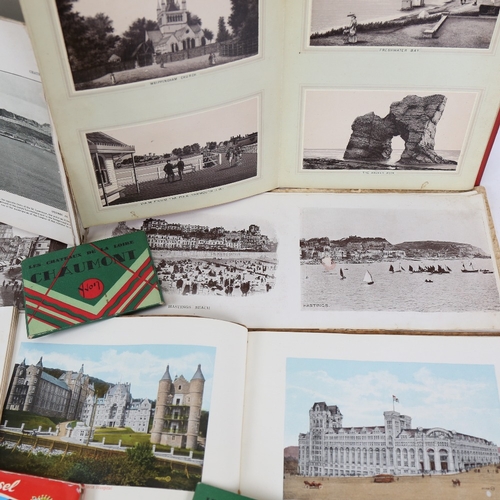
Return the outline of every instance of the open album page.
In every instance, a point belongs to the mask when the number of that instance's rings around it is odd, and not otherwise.
[[[285,66],[286,83],[284,87],[282,140],[283,164],[279,186],[351,189],[468,190],[474,185],[500,104],[500,64],[498,7],[485,0],[459,0],[445,1],[403,0],[376,2],[365,0],[291,0],[287,2]]]
[[[153,215],[184,211],[223,203],[275,188],[278,174],[283,35],[283,2],[219,0],[145,1],[139,3],[134,0],[81,0],[77,2],[48,0],[22,0],[27,25],[34,42],[47,97],[53,114],[67,170],[84,226],[141,218]]]
[[[197,483],[202,481],[237,493],[239,481],[247,330],[241,326],[215,320],[194,318],[136,317],[118,318],[31,340],[26,337],[25,317],[21,314],[9,376],[1,384],[8,390],[1,423],[0,468],[71,481],[85,483],[85,498],[95,500],[144,498],[182,500],[191,500]]]
[[[142,229],[146,232],[166,302],[159,310],[163,313],[215,317],[243,324],[250,328],[296,328],[367,330],[494,331],[500,327],[500,301],[497,263],[483,194],[474,191],[465,193],[362,193],[267,193],[219,207],[92,228],[89,233],[89,242]]]
[[[423,498],[445,500],[459,498],[496,498],[500,483],[498,447],[500,440],[498,423],[500,416],[500,363],[497,355],[500,345],[499,337],[363,335],[270,332],[250,332],[249,337],[241,493],[252,498],[308,500],[334,498],[364,499],[377,498],[404,500]]]
[[[74,246],[79,242],[79,233],[58,148],[57,141],[51,126],[51,121],[30,40],[24,26],[20,24],[0,19],[0,43],[3,48],[0,54],[0,134],[1,151],[0,166],[2,174],[2,181],[0,187],[0,221]]]

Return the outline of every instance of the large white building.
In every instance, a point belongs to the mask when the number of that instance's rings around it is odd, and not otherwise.
[[[309,432],[299,435],[299,474],[306,476],[370,476],[385,473],[397,475],[408,475],[435,472],[456,472],[466,469],[499,463],[499,455],[497,445],[485,439],[464,434],[438,427],[430,428],[412,428],[411,417],[392,411],[384,411],[384,424],[379,426],[342,427],[342,414],[337,406],[329,406],[324,402],[315,402],[309,413]]]
[[[133,399],[130,390],[130,384],[126,383],[120,383],[110,387],[104,397],[100,398],[88,397],[85,404],[82,416],[83,422],[87,425],[91,425],[95,428],[100,427],[130,427],[133,431],[138,432],[147,433],[151,416],[152,404],[148,399]]]
[[[151,40],[156,54],[160,54],[195,48],[206,44],[206,40],[204,32],[199,24],[188,24],[188,10],[186,4],[186,0],[181,0],[181,5],[175,0],[157,0],[157,19],[159,30],[151,31],[146,31],[146,41]]]

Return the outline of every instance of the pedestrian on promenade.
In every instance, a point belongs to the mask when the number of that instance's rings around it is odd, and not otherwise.
[[[169,161],[168,160],[164,167],[165,177],[166,178],[168,183],[173,182],[174,182],[174,175],[175,177],[174,170],[174,165]]]
[[[233,160],[234,156],[234,151],[232,147],[231,147],[227,150],[226,154],[226,158],[229,164],[229,167],[233,166],[232,165]]]
[[[185,165],[183,161],[182,162],[182,157],[180,157],[178,162],[176,166],[178,171],[179,179],[181,182],[183,179],[183,173]]]

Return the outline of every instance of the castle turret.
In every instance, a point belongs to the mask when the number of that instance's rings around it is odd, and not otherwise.
[[[156,405],[151,435],[151,442],[154,444],[160,444],[162,432],[163,431],[165,415],[167,410],[167,406],[169,403],[169,397],[172,387],[172,379],[169,372],[169,367],[167,364],[166,370],[159,383]]]
[[[199,427],[205,379],[201,370],[201,365],[198,365],[197,370],[190,382],[189,398],[190,402],[190,407],[187,430],[186,448],[192,449],[196,449]]]
[[[19,379],[24,379],[26,375],[26,364],[24,358],[23,361],[16,367],[12,384],[12,387],[18,387],[19,383]],[[14,390],[10,390],[6,405],[6,409],[18,410],[19,408],[20,400],[17,400],[16,396],[18,396]]]

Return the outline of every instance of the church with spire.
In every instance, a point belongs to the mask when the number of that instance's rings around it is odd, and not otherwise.
[[[94,396],[94,388],[89,376],[85,374],[83,364],[78,372],[67,371],[57,378],[43,371],[43,360],[42,356],[36,365],[27,365],[25,360],[15,366],[5,408],[9,410],[30,412],[49,417],[55,417],[70,420],[76,420],[80,419],[87,396]]]
[[[146,42],[151,41],[153,46],[154,52],[156,55],[195,48],[206,44],[206,38],[200,24],[189,24],[186,0],[182,0],[180,4],[175,0],[157,0],[157,21],[159,29],[146,32]]]
[[[151,435],[151,443],[194,450],[197,448],[205,379],[201,370],[201,364],[197,369],[190,381],[186,380],[183,375],[177,376],[172,379],[168,365],[163,376],[159,382],[156,405]]]

